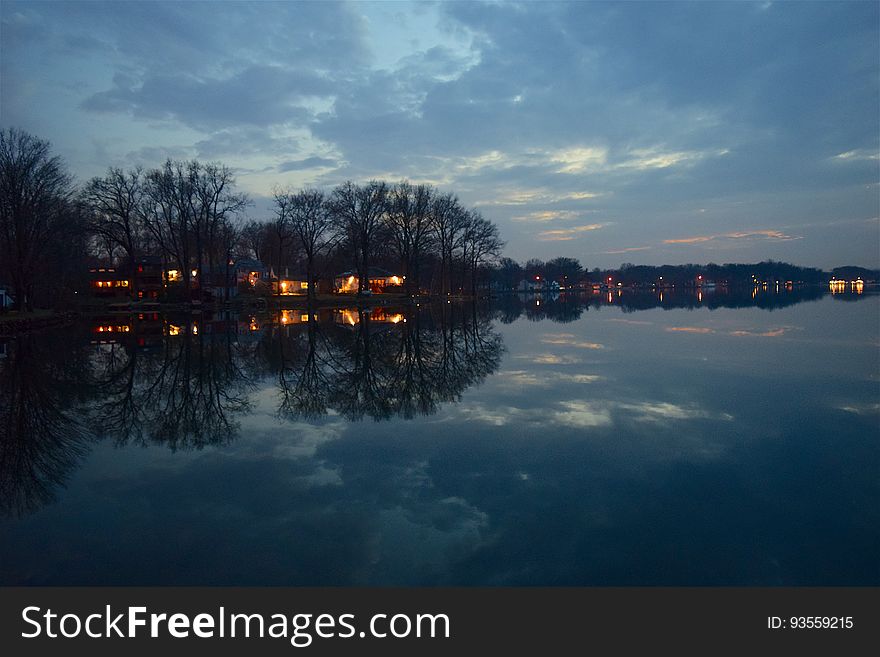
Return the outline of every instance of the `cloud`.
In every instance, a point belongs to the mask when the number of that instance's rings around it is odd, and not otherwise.
[[[597,223],[578,226],[562,229],[558,229],[543,231],[537,234],[537,239],[541,241],[567,241],[575,239],[583,233],[598,230],[608,225],[604,223]]]
[[[499,224],[513,258],[583,256],[576,233],[551,233],[538,239],[523,224],[558,221],[577,223],[599,203],[613,229],[596,233],[591,266],[611,266],[616,255],[640,250],[651,264],[660,264],[674,245],[690,245],[691,258],[736,244],[744,258],[788,258],[822,267],[852,261],[876,263],[877,226],[861,226],[858,235],[834,236],[804,226],[877,215],[876,174],[880,129],[875,27],[880,16],[874,3],[782,3],[763,13],[747,3],[652,6],[591,3],[397,4],[393,10],[369,3],[221,3],[208,12],[200,3],[24,3],[8,0],[0,5],[3,26],[0,108],[5,121],[50,139],[81,179],[102,172],[91,144],[97,116],[113,165],[144,148],[164,145],[203,158],[223,158],[243,172],[239,184],[253,191],[270,189],[282,173],[307,172],[309,184],[328,185],[377,176],[429,181],[455,193]],[[746,229],[760,216],[775,218],[762,228],[776,236]],[[822,31],[824,47],[815,49],[815,34]]]
[[[665,330],[668,332],[678,332],[698,334],[709,334],[714,332],[714,330],[706,327],[701,327],[681,326],[679,327],[667,327]]]
[[[781,241],[788,241],[802,239],[801,237],[788,235],[781,231],[777,230],[769,229],[765,230],[739,231],[715,235],[687,237],[681,238],[667,239],[663,240],[663,244],[695,244],[725,240],[758,240]]]
[[[566,192],[562,191],[554,191],[548,188],[532,189],[517,188],[503,193],[499,196],[483,199],[476,202],[476,206],[500,206],[532,204],[554,204],[569,201],[579,201],[593,199],[607,195],[601,192],[581,191]]]
[[[560,220],[569,220],[579,218],[582,213],[568,210],[559,210],[555,211],[549,210],[531,212],[530,214],[511,217],[513,221],[536,222],[544,222]]]
[[[332,159],[314,156],[299,160],[291,160],[281,163],[278,167],[279,172],[297,171],[315,168],[331,168],[337,166],[337,161]]]
[[[309,121],[315,112],[308,104],[313,98],[330,97],[334,86],[325,78],[310,72],[293,70],[279,66],[255,65],[225,77],[201,77],[181,73],[152,75],[137,83],[122,76],[117,76],[111,89],[93,94],[82,102],[82,108],[96,112],[120,112],[147,119],[173,119],[196,129],[226,128],[232,126],[249,125],[265,127],[279,124],[302,123]]]
[[[653,247],[647,246],[643,246],[641,247],[629,247],[620,249],[603,251],[603,253],[608,254],[619,254],[649,250]]]

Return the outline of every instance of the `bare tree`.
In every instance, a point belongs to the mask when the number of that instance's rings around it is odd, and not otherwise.
[[[244,224],[239,232],[239,237],[238,241],[241,250],[249,256],[265,262],[269,259],[271,252],[268,237],[267,224],[263,222],[255,220],[249,220]]]
[[[163,259],[166,263],[174,263],[183,278],[188,296],[190,288],[190,270],[192,242],[193,220],[187,200],[192,193],[184,165],[168,159],[161,168],[149,171],[146,175],[145,196],[145,225],[162,253]]]
[[[200,277],[204,271],[205,260],[212,275],[217,271],[217,266],[221,261],[225,263],[228,248],[231,243],[221,239],[228,236],[232,220],[238,216],[250,202],[247,196],[241,193],[233,193],[235,179],[230,169],[222,164],[212,163],[203,165],[195,161],[190,163],[188,168],[192,193],[189,201],[195,225],[196,264]]]
[[[381,239],[387,207],[388,188],[386,182],[372,181],[361,187],[349,181],[336,188],[333,193],[330,206],[335,219],[339,221],[354,251],[359,282],[359,293],[363,293],[368,287],[369,266]]]
[[[460,247],[462,235],[467,225],[468,219],[467,212],[454,195],[450,194],[445,194],[435,197],[432,206],[432,225],[440,256],[440,294],[449,294],[451,290],[451,269],[455,250]]]
[[[192,270],[194,265],[199,276],[205,272],[205,263],[213,273],[221,257],[226,257],[229,244],[222,241],[230,233],[226,227],[250,203],[245,195],[233,193],[234,179],[230,170],[224,166],[216,164],[203,165],[196,161],[175,163],[168,159],[162,168],[148,172],[145,178],[145,225],[162,252],[165,259],[175,262],[180,271],[187,291],[191,290]]]
[[[480,267],[500,257],[504,243],[501,239],[497,226],[484,218],[478,211],[472,210],[467,213],[468,222],[462,234],[462,252],[465,263],[470,272],[471,292],[472,296],[476,296],[477,286],[477,275]]]
[[[33,289],[40,272],[41,258],[55,239],[71,206],[72,182],[61,159],[51,155],[50,144],[23,131],[14,128],[0,131],[0,249],[2,273],[9,278],[15,291],[15,305],[17,309],[33,310]]]
[[[110,168],[105,176],[93,178],[80,193],[80,200],[84,205],[88,214],[88,229],[107,245],[109,258],[112,262],[115,247],[121,248],[134,276],[133,289],[137,288],[137,272],[134,261],[143,248],[145,228],[142,216],[144,190],[142,183],[142,171],[138,168],[126,173],[120,168]]]
[[[425,184],[414,186],[405,180],[392,187],[389,197],[388,210],[388,222],[391,228],[395,249],[402,262],[406,278],[406,289],[408,293],[419,292],[421,288],[420,278],[422,261],[428,250],[433,239],[432,204],[435,194],[433,188]]]
[[[335,241],[333,233],[334,222],[329,206],[322,192],[315,190],[304,190],[294,194],[289,192],[276,191],[274,196],[278,215],[285,214],[287,218],[290,232],[306,257],[307,291],[309,300],[314,299],[315,259],[323,252],[332,247]]]
[[[291,227],[291,217],[292,211],[290,199],[286,196],[276,194],[276,200],[275,216],[263,226],[271,245],[270,249],[275,251],[276,257],[275,262],[279,275],[283,265],[286,245],[293,243],[294,237]]]

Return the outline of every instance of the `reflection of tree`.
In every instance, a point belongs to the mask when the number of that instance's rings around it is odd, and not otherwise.
[[[351,421],[369,417],[377,420],[398,416],[406,418],[436,413],[440,403],[457,400],[466,388],[479,382],[498,367],[503,346],[485,314],[456,305],[448,305],[434,312],[412,308],[390,316],[382,311],[352,310],[349,315],[353,324],[339,325],[311,322],[305,325],[284,327],[268,339],[274,343],[260,351],[272,361],[272,369],[277,372],[280,391],[279,415],[289,418],[313,419],[332,410]]]
[[[579,319],[582,313],[591,308],[600,309],[607,306],[619,307],[625,313],[656,308],[668,309],[729,308],[741,308],[756,307],[768,310],[785,307],[808,301],[816,301],[828,293],[825,289],[813,286],[783,290],[756,290],[740,288],[721,288],[704,292],[697,289],[631,290],[627,289],[610,293],[604,292],[598,294],[580,293],[562,295],[520,294],[503,295],[493,303],[493,313],[504,323],[511,323],[523,315],[530,321],[541,321],[547,319],[555,322],[566,323]]]
[[[93,383],[98,400],[93,409],[95,424],[102,434],[114,437],[120,443],[133,442],[144,444],[151,442],[161,443],[173,448],[196,448],[228,441],[236,435],[239,428],[234,416],[247,412],[249,407],[245,392],[247,378],[239,365],[240,355],[233,335],[227,332],[193,334],[193,324],[183,323],[177,336],[167,338],[158,353],[144,352],[112,345],[93,361],[95,374]]]
[[[22,514],[33,511],[53,500],[55,488],[64,485],[68,475],[88,450],[89,435],[77,412],[83,363],[78,357],[79,353],[69,349],[62,336],[22,335],[11,341],[8,358],[0,362],[0,514]]]
[[[283,338],[279,340],[280,364],[278,371],[278,382],[281,399],[279,407],[279,415],[288,418],[316,419],[326,414],[329,382],[325,366],[326,361],[321,358],[318,346],[322,338],[319,334],[316,322],[311,321],[306,324],[305,345],[302,340],[293,341]],[[286,334],[289,338],[289,327]],[[309,317],[314,315],[309,311]]]
[[[173,334],[161,336],[162,322],[157,320],[156,337],[147,344],[134,321],[111,338],[88,344],[94,338],[77,335],[75,329],[19,337],[10,342],[9,357],[0,361],[0,513],[26,513],[47,503],[88,448],[93,437],[109,437],[119,444],[162,444],[172,449],[195,448],[232,441],[238,433],[238,418],[251,410],[247,394],[256,378],[269,376],[277,383],[281,418],[314,420],[332,411],[351,421],[435,414],[442,403],[459,400],[463,392],[497,369],[503,349],[500,336],[492,329],[489,315],[475,306],[449,305],[390,313],[381,309],[348,311],[346,322],[333,323],[331,311],[308,312],[306,321],[289,326],[266,326],[260,335],[246,324],[243,337],[234,322],[175,320]]]

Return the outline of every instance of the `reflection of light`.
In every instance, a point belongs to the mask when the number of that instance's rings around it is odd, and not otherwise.
[[[197,324],[194,323],[192,326],[192,333],[193,335],[197,335],[198,333],[198,328]]]
[[[702,291],[698,291],[698,302],[702,302],[703,298]]]
[[[608,303],[612,303],[613,299],[613,296],[611,292],[609,291],[607,295],[607,301]]]
[[[662,304],[663,298],[663,292],[661,291],[659,295],[659,300]]]
[[[356,310],[346,309],[339,310],[341,323],[353,326],[357,324],[359,320]]]
[[[540,300],[537,300],[536,298],[536,306],[540,306]]]
[[[95,327],[95,332],[103,333],[106,332],[111,332],[126,333],[130,331],[130,326],[126,325],[119,325],[115,326],[111,325],[104,325]]]
[[[832,293],[833,294],[845,292],[846,286],[846,281],[841,279],[837,279],[833,278],[829,283],[829,286]]]

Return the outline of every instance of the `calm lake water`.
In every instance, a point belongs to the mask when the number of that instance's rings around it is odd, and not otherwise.
[[[723,293],[601,296],[577,300],[530,296],[502,298],[489,305],[453,304],[406,309],[294,311],[254,317],[107,316],[60,330],[0,342],[0,584],[231,585],[878,585],[880,577],[880,296],[784,290],[733,295]]]

